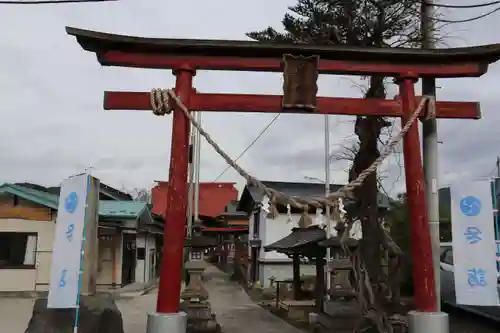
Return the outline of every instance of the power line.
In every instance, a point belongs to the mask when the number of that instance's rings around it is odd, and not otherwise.
[[[38,0],[22,1],[18,1],[12,0],[10,1],[0,1],[0,4],[19,5],[26,5],[47,4],[58,4],[79,3],[88,3],[109,2],[115,2],[120,0]]]
[[[281,114],[282,113],[278,113],[263,129],[257,136],[242,152],[233,162],[237,162],[262,136],[272,125],[278,118]],[[219,175],[219,176],[215,178],[214,182],[220,179],[231,167],[232,166],[227,166]]]
[[[478,8],[490,6],[500,4],[500,1],[492,1],[490,2],[478,4],[464,5],[457,5],[441,4],[433,3],[432,6],[435,7],[446,8],[461,9],[465,9]]]
[[[485,175],[480,177],[481,178],[489,178],[487,179],[491,178],[494,173],[497,172],[497,168],[498,168],[496,164],[495,167],[493,167],[489,173]]]
[[[499,11],[500,11],[500,7],[497,7],[497,8],[490,11],[484,14],[474,17],[468,19],[460,20],[452,20],[438,19],[434,19],[435,21],[443,23],[464,23],[473,21],[481,19],[491,15]]]

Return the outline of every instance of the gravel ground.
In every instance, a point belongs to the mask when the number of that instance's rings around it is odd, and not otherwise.
[[[465,311],[450,309],[451,308],[446,308],[443,310],[448,312],[450,317],[450,333],[500,333],[500,323],[496,323],[476,316],[465,312]]]
[[[125,333],[145,333],[147,316],[147,313],[154,311],[156,304],[156,291],[131,299],[117,301],[117,305],[121,310],[124,323],[124,327]],[[24,333],[31,316],[34,300],[30,299],[0,298],[0,332],[5,333]]]
[[[291,325],[260,306],[253,302],[249,296],[239,284],[230,280],[227,274],[222,272],[212,265],[205,272],[205,280],[204,284],[209,296],[212,309],[216,316],[217,321],[221,326],[223,333],[303,333],[303,331]]]
[[[156,290],[151,293],[128,300],[118,300],[117,304],[122,312],[124,323],[125,333],[145,333],[146,323],[146,313],[154,311],[157,297]],[[31,315],[34,300],[28,299],[0,298],[0,332],[11,333],[24,333]],[[448,308],[444,310],[450,312],[450,333],[500,333],[500,324],[487,321],[461,311],[450,310]],[[218,313],[218,317],[221,316],[221,324],[230,325],[234,318],[241,318],[241,316],[227,316],[232,312],[227,309],[226,299],[223,298],[218,302],[213,302],[222,313]],[[248,301],[242,293],[239,297],[232,297],[232,302],[227,302],[235,304],[235,300],[240,300],[245,299],[246,301],[237,305],[235,310],[241,310],[234,312],[241,312],[246,313],[248,319],[255,318],[249,315],[249,309],[257,311],[258,309],[249,305]],[[214,281],[211,290],[213,292],[225,285],[221,281]],[[256,322],[247,324],[247,328],[256,327]],[[263,315],[259,317],[266,316],[267,322],[274,322],[273,318]],[[260,332],[270,332],[261,328]],[[237,288],[233,288],[233,296]],[[241,306],[243,303],[247,306]],[[240,328],[238,331],[242,332]]]
[[[30,299],[1,298],[0,298],[0,331],[7,333],[24,333],[31,316],[34,300]]]

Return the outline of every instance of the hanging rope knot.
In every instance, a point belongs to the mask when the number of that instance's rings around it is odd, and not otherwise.
[[[301,228],[308,228],[313,222],[312,218],[309,215],[309,206],[307,205],[306,204],[303,208],[303,212],[298,223],[298,227]]]
[[[408,327],[408,321],[407,317],[403,316],[399,314],[396,313],[388,317],[388,321],[393,325],[399,325],[403,327]]]
[[[435,97],[431,96],[423,96],[423,97],[426,101],[426,106],[423,117],[423,121],[431,120],[432,119],[436,118],[436,102]]]
[[[269,214],[266,216],[269,218],[274,219],[280,216],[277,206],[279,202],[276,198],[275,196],[272,196],[269,201],[270,206],[269,209]]]
[[[151,90],[150,95],[150,102],[153,114],[159,116],[163,116],[169,114],[173,111],[173,107],[171,106],[170,99],[170,89],[158,89],[156,88]]]

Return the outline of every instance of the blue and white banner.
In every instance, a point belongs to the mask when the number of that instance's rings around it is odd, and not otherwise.
[[[478,181],[474,182],[458,182],[450,187],[451,197],[453,262],[456,298],[457,304],[483,306],[495,306],[499,304],[497,285],[496,250],[491,185],[491,181]]]
[[[78,303],[79,285],[84,235],[84,229],[86,217],[86,210],[90,178],[89,174],[82,174],[67,179],[62,182],[57,216],[54,244],[53,248],[48,303],[48,308],[76,308]]]

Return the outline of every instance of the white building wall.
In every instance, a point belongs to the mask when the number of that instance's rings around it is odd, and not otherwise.
[[[0,219],[0,232],[19,232],[36,233],[37,237],[36,243],[35,268],[31,269],[0,269],[0,291],[47,291],[49,286],[53,247],[55,232],[55,221],[40,221],[20,219]],[[101,252],[99,257],[101,270],[98,274],[97,281],[97,286],[100,290],[109,288],[112,283],[113,269],[112,254],[102,256]],[[115,283],[121,284],[121,240],[119,237],[116,242],[115,253]]]
[[[145,260],[140,260],[137,256],[135,271],[135,282],[145,282],[145,267],[146,263]],[[136,253],[139,252],[140,247],[141,248],[145,248],[146,246],[146,242],[145,235],[143,234],[137,234],[136,237]]]
[[[286,214],[281,214],[273,219],[261,215],[261,224],[260,235],[262,243],[261,255],[259,259],[262,261],[287,261],[291,262],[290,258],[284,254],[275,251],[267,252],[264,251],[264,247],[273,243],[289,235],[292,231],[292,229],[298,227],[298,223],[301,217],[301,214],[292,214],[289,216]],[[315,216],[311,216],[314,222]]]
[[[258,263],[259,261],[258,278],[262,288],[266,288],[270,287],[270,280],[275,279],[280,280],[292,278],[293,276],[292,259],[286,255],[275,251],[265,252],[264,247],[273,243],[289,235],[292,231],[292,229],[297,227],[302,214],[281,214],[273,219],[267,217],[267,213],[261,210],[259,236],[262,246],[259,254]],[[351,229],[350,236],[356,239],[362,239],[361,225],[359,221],[356,221]],[[312,264],[301,264],[301,275],[316,275],[315,266],[313,262]],[[317,214],[310,214],[313,224],[320,225],[324,225],[326,221],[320,210]],[[249,221],[249,240],[253,239],[253,231],[255,227],[254,215],[252,214]],[[251,250],[249,246],[249,255]]]
[[[261,262],[259,266],[259,280],[261,288],[268,289],[266,288],[277,287],[271,285],[271,280],[280,280],[291,279],[293,276],[293,270],[292,263],[284,264],[263,263]],[[300,274],[306,276],[316,276],[315,264],[302,264],[300,268]]]
[[[146,239],[146,263],[147,271],[146,277],[147,281],[150,281],[155,279],[156,278],[156,274],[155,270],[156,266],[156,245],[155,236],[151,234],[149,234]]]
[[[250,259],[252,255],[252,250],[250,245],[250,241],[253,240],[254,240],[255,220],[255,215],[256,214],[252,213],[249,218],[249,223],[248,244],[248,258]]]
[[[289,235],[292,231],[292,229],[297,227],[302,214],[291,214],[290,216],[286,214],[281,214],[273,219],[267,217],[265,212],[261,212],[260,223],[260,232],[259,232],[262,245],[259,257],[259,281],[262,288],[270,288],[272,279],[279,280],[288,279],[293,277],[292,259],[286,255],[275,251],[265,252],[264,247],[273,243]],[[315,264],[303,264],[301,267],[301,275],[315,275]],[[250,221],[249,230],[253,229],[253,217]],[[315,223],[316,216],[310,216]]]
[[[36,233],[37,236],[35,264],[36,268],[30,269],[0,269],[0,291],[24,291],[47,290],[50,279],[50,270],[52,250],[55,227],[55,221],[39,221],[20,219],[0,219],[0,232],[19,232]]]
[[[99,290],[107,289],[114,284],[118,286],[121,285],[122,272],[122,234],[118,232],[112,235],[112,239],[108,240],[99,239],[99,259],[98,274],[96,283]]]
[[[145,255],[143,260],[138,258],[137,259],[135,271],[135,282],[146,283],[150,281],[155,279],[154,273],[156,253],[156,244],[155,240],[154,235],[150,234],[137,234],[136,243],[136,249],[144,248]]]

